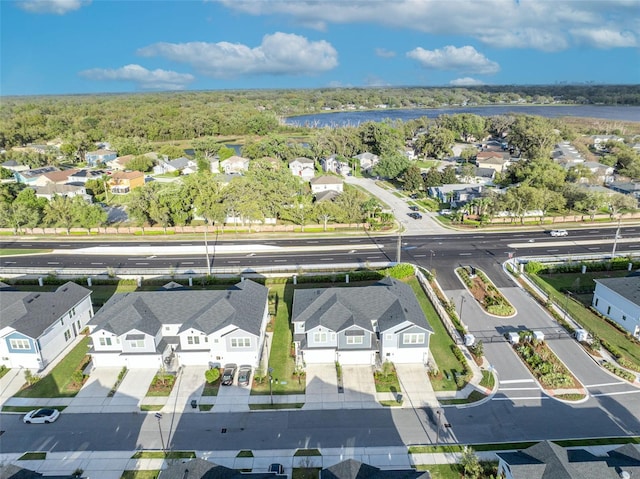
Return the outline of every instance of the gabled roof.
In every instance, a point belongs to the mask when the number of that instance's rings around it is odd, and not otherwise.
[[[118,153],[117,152],[112,150],[104,149],[101,149],[93,151],[87,152],[85,153],[89,155],[104,156],[114,154]]]
[[[19,176],[20,175],[25,178],[33,178],[44,175],[44,174],[52,172],[59,171],[57,167],[51,166],[48,166],[35,169],[27,170],[19,172]]]
[[[73,282],[68,282],[51,292],[32,292],[0,290],[0,329],[9,326],[21,333],[31,338],[37,338],[43,334],[45,330],[86,297],[90,295],[91,291]]]
[[[382,470],[378,468],[353,459],[348,459],[322,470],[320,474],[320,479],[430,479],[430,474],[426,471],[417,471],[412,469],[402,470]]]
[[[366,160],[375,160],[379,159],[378,155],[368,152],[364,152],[355,156],[354,158],[361,160],[365,159]]]
[[[68,177],[71,179],[74,178],[86,178],[91,179],[100,178],[106,173],[102,170],[96,170],[82,169],[77,171]]]
[[[372,321],[377,320],[379,330],[384,331],[406,322],[419,326],[428,331],[432,331],[410,286],[392,278],[388,277],[371,286],[341,288],[298,289],[294,293],[292,321],[304,323],[306,331],[321,325],[337,333],[354,325],[373,332]]]
[[[221,164],[238,163],[249,163],[250,159],[235,155],[234,155],[221,162]]]
[[[59,194],[57,195],[62,195],[70,193],[75,193],[81,191],[85,189],[85,184],[76,185],[72,184],[67,184],[49,183],[43,186],[34,186],[33,188],[37,195],[45,195],[49,196]]]
[[[185,168],[189,165],[190,160],[189,159],[184,157],[181,157],[167,162],[167,164],[174,168],[178,170],[181,170]]]
[[[77,169],[67,169],[69,170],[54,171],[46,173],[43,176],[53,182],[60,182],[68,180],[69,176],[71,176],[81,170]]]
[[[113,180],[135,179],[136,178],[143,177],[144,175],[145,174],[139,171],[117,171],[112,173],[113,174],[109,177]]]
[[[249,280],[245,280],[226,290],[217,291],[172,289],[158,291],[115,294],[100,310],[89,323],[97,328],[93,331],[104,330],[120,336],[134,329],[154,336],[164,324],[182,324],[180,332],[193,328],[208,334],[229,326],[235,326],[259,337],[263,315],[267,300],[268,288]]]
[[[640,276],[626,276],[628,277],[616,278],[612,278],[594,279],[595,282],[601,284],[636,305],[640,306]]]
[[[281,476],[266,472],[264,473],[245,473],[216,464],[200,458],[195,458],[171,465],[160,472],[158,479],[241,479],[247,477],[254,479],[272,479]]]
[[[295,162],[297,162],[305,164],[314,164],[314,160],[311,159],[306,157],[298,157],[288,161],[290,162],[287,163],[291,164]]]
[[[310,180],[311,185],[320,184],[334,185],[336,184],[340,185],[343,184],[343,179],[340,178],[335,176],[329,175],[322,175],[324,176],[315,177]]]
[[[341,193],[335,190],[331,189],[330,190],[320,191],[322,192],[315,193],[315,200],[316,202],[327,201],[331,201],[335,198],[339,196],[340,196]]]

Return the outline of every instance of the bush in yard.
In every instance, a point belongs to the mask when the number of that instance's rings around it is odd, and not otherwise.
[[[26,383],[31,386],[38,382],[41,378],[37,375],[32,373],[30,369],[26,369],[24,374]]]
[[[482,467],[479,462],[479,460],[475,452],[471,447],[465,446],[462,452],[460,460],[460,465],[463,471],[465,478],[475,479],[479,479],[482,473]]]
[[[205,372],[205,378],[208,383],[213,383],[219,379],[220,375],[220,370],[217,368],[211,368]]]
[[[403,279],[414,275],[414,267],[410,264],[405,263],[401,263],[387,269],[383,272],[387,275],[397,279]]]
[[[483,356],[484,352],[484,346],[482,340],[479,340],[479,341],[470,347],[469,348],[469,349],[474,356],[479,357]]]
[[[75,370],[72,374],[72,381],[77,384],[82,384],[84,381],[84,377],[85,377],[82,371],[80,370]]]
[[[546,270],[547,266],[542,263],[533,261],[530,261],[525,264],[525,271],[529,274],[537,274]]]

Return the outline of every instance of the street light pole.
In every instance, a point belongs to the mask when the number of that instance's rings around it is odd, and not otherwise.
[[[164,454],[166,451],[163,437],[160,420],[162,419],[162,414],[158,412],[155,415],[158,421],[158,426],[160,435],[162,450]]]
[[[617,245],[617,241],[619,237],[620,230],[620,226],[621,218],[619,218],[616,232],[614,240],[612,252],[611,256],[611,260],[612,262],[615,258],[615,253]]]
[[[437,446],[439,443],[439,437],[441,425],[441,412],[443,412],[439,409],[436,411],[438,419],[437,422],[437,434],[436,441],[435,445]]]
[[[204,232],[205,246],[206,261],[207,267],[207,275],[210,275],[211,271],[210,261],[208,249],[207,234],[208,226],[208,222],[205,221],[205,228]]]
[[[271,367],[268,368],[269,378],[269,384],[270,402],[272,406],[273,404],[273,399],[272,386],[273,378],[272,376],[273,368]]]
[[[461,323],[462,321],[462,317],[463,305],[465,301],[465,297],[463,296],[462,295],[461,300],[459,314],[459,319]]]
[[[436,253],[432,250],[430,250],[430,265],[429,269],[431,273],[432,271],[432,265],[433,257],[435,254]]]
[[[398,263],[398,265],[401,261],[401,236],[400,234],[398,235],[397,246],[396,263]]]

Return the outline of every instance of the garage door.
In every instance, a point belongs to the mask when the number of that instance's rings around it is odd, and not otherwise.
[[[415,348],[407,348],[403,349],[396,349],[392,354],[389,360],[395,363],[422,363],[426,362],[427,356],[423,349]]]
[[[209,352],[197,351],[192,352],[182,352],[177,354],[178,358],[178,364],[186,366],[208,365],[210,360]]]
[[[334,363],[336,358],[335,354],[335,350],[331,349],[312,349],[308,350],[303,350],[303,358],[306,364]]]
[[[369,365],[374,364],[374,358],[375,352],[370,350],[365,351],[340,351],[338,354],[338,362],[342,365]]]

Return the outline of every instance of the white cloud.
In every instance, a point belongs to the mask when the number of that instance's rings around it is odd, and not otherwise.
[[[492,74],[497,72],[501,69],[496,62],[491,61],[471,46],[464,46],[459,48],[449,45],[441,49],[431,50],[426,50],[420,47],[414,49],[405,55],[419,62],[423,67],[440,70],[451,70],[482,74]]]
[[[334,0],[294,1],[272,0],[214,0],[230,9],[253,15],[288,15],[294,23],[321,30],[326,29],[328,24],[375,24],[393,28],[412,29],[429,34],[462,35],[478,39],[489,45],[499,48],[532,48],[547,51],[556,51],[582,44],[593,44],[596,39],[584,35],[583,31],[594,30],[618,32],[622,38],[615,42],[610,35],[600,41],[603,46],[633,46],[628,38],[640,36],[637,0],[494,0],[472,1],[414,0],[360,0],[356,1]]]
[[[21,9],[31,13],[46,14],[53,14],[62,15],[71,11],[77,10],[83,6],[91,3],[91,0],[17,0],[17,6]]]
[[[311,41],[299,35],[278,32],[264,36],[261,45],[254,48],[245,45],[225,42],[213,43],[198,42],[180,43],[158,43],[139,49],[137,53],[142,56],[161,56],[177,62],[187,63],[202,73],[215,78],[231,78],[244,75],[269,74],[278,75],[311,75],[331,70],[338,65],[337,52],[331,44],[325,41]]]
[[[455,86],[470,86],[485,85],[483,84],[485,83],[480,80],[469,77],[463,77],[465,78],[461,78],[455,79],[449,82],[450,85]]]
[[[396,52],[394,51],[388,50],[384,48],[377,48],[375,49],[375,53],[378,57],[387,58],[391,58],[396,56]]]
[[[574,37],[583,39],[584,43],[592,46],[596,48],[600,48],[605,49],[621,47],[633,47],[638,46],[638,41],[636,35],[629,31],[622,32],[614,30],[602,28],[603,29],[576,29],[571,32]]]
[[[131,81],[138,84],[142,89],[179,90],[184,89],[188,83],[192,82],[196,78],[192,75],[159,69],[153,70],[149,70],[139,65],[134,64],[130,64],[117,69],[108,69],[96,68],[87,70],[80,72],[80,75],[93,80],[122,81]]]

